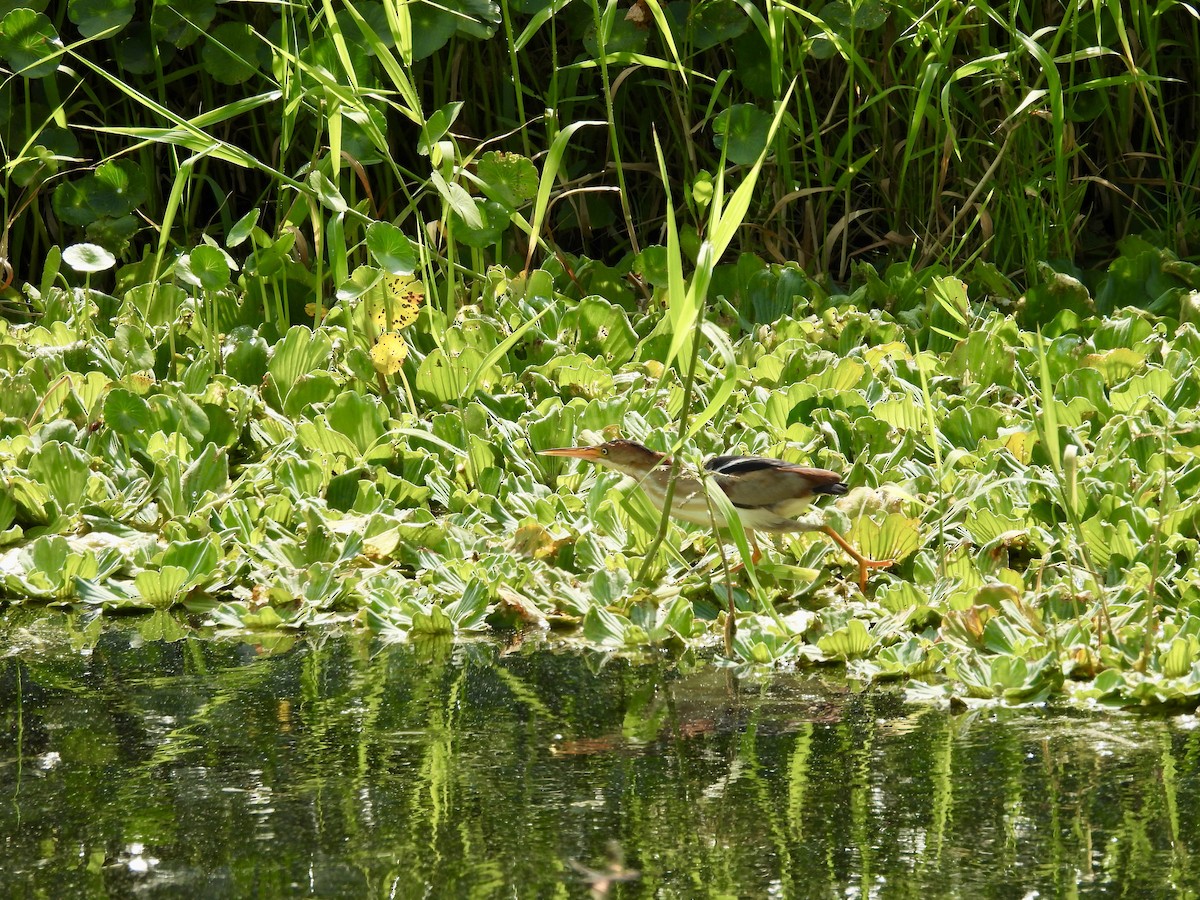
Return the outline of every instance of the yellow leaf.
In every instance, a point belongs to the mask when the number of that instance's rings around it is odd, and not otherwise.
[[[391,375],[399,371],[407,354],[407,346],[402,336],[397,332],[389,332],[381,336],[370,352],[371,359],[376,370],[382,374]]]
[[[1116,348],[1102,353],[1089,354],[1081,360],[1080,365],[1098,369],[1103,375],[1107,386],[1113,386],[1130,377],[1145,364],[1145,356],[1137,351],[1127,348]]]
[[[423,283],[411,276],[385,276],[384,281],[384,303],[376,305],[372,312],[374,322],[381,331],[404,328],[415,322],[419,314],[421,304],[425,296],[425,289]]]
[[[514,550],[537,559],[545,559],[555,556],[563,545],[569,542],[570,538],[557,538],[553,535],[543,526],[535,522],[530,522],[519,527],[513,535],[512,546]]]
[[[1020,429],[1011,429],[1004,444],[1011,454],[1025,466],[1031,462],[1033,446],[1036,441],[1036,435]],[[1007,429],[1001,429],[999,433],[1003,436]]]
[[[873,370],[879,371],[885,361],[897,359],[910,362],[913,358],[907,346],[901,342],[894,341],[889,343],[866,349],[863,354],[864,357]]]
[[[392,528],[364,539],[363,544],[363,555],[372,560],[376,561],[389,558],[399,545],[401,541],[401,536],[397,528]]]

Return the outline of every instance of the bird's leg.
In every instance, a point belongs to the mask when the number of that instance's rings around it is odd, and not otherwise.
[[[839,533],[828,525],[822,525],[821,530],[837,543],[840,547],[858,563],[860,576],[859,582],[861,591],[866,592],[868,570],[874,568],[886,568],[894,565],[894,560],[871,560],[865,557]]]
[[[727,584],[728,602],[727,616],[724,631],[724,643],[726,655],[730,660],[734,659],[734,644],[737,630],[736,621],[736,604],[732,586]]]
[[[737,630],[736,621],[736,605],[734,595],[731,587],[727,585],[728,597],[727,617],[724,632],[724,640],[727,658],[734,659],[734,642]],[[763,555],[757,543],[753,531],[745,531],[746,535],[753,550],[751,560],[755,566],[760,561]],[[742,561],[730,570],[730,574],[744,568],[746,562]]]
[[[763,558],[763,554],[756,541],[752,531],[746,530],[745,533],[752,549],[751,562],[756,565]],[[745,560],[739,562],[729,570],[730,574],[740,571],[745,567]]]

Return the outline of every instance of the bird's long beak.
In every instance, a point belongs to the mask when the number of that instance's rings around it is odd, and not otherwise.
[[[577,448],[557,448],[538,451],[539,455],[543,455],[564,457],[587,460],[594,460],[600,458],[601,455],[599,447],[579,447]]]

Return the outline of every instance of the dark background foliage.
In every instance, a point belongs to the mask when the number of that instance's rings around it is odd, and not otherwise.
[[[520,0],[409,5],[411,45],[401,16],[384,3],[320,4],[74,2],[53,4],[0,3],[0,56],[11,71],[0,93],[0,135],[4,148],[5,250],[20,280],[36,280],[47,248],[88,238],[134,261],[156,243],[173,188],[184,177],[182,213],[171,222],[171,239],[187,247],[203,232],[221,238],[247,210],[261,207],[268,232],[295,226],[320,253],[312,212],[296,195],[310,171],[328,174],[350,201],[422,238],[421,222],[446,216],[421,137],[437,110],[462,103],[450,129],[454,158],[448,174],[479,196],[468,177],[482,143],[536,158],[560,129],[581,119],[610,122],[575,134],[561,172],[548,235],[560,248],[617,264],[634,249],[661,242],[665,195],[656,163],[652,135],[663,143],[673,201],[692,230],[702,228],[706,179],[721,168],[724,142],[733,181],[762,148],[773,109],[796,80],[740,245],[777,261],[796,260],[811,273],[847,277],[855,260],[962,264],[979,254],[1022,283],[1039,281],[1035,264],[1050,258],[1085,266],[1109,260],[1123,237],[1152,230],[1158,243],[1186,256],[1195,246],[1199,46],[1196,10],[1187,3],[983,4],[830,3],[813,7],[716,1],[662,5]],[[495,261],[519,260],[516,228]],[[223,161],[213,146],[237,147],[242,164]],[[181,170],[193,150],[210,153]]]

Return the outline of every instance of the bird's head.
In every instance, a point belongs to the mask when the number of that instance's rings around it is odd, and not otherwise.
[[[539,451],[540,455],[557,456],[591,461],[629,476],[641,478],[659,465],[670,465],[670,457],[630,440],[618,439],[593,446],[573,448],[559,448]]]

